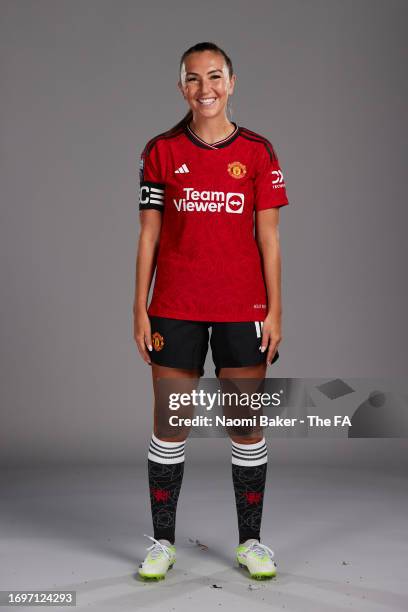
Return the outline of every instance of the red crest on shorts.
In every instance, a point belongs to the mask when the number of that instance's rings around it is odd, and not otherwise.
[[[164,345],[164,340],[163,336],[160,333],[156,332],[152,334],[152,342],[154,350],[159,351],[163,349]]]

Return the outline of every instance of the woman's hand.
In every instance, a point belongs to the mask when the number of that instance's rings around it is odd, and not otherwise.
[[[263,323],[261,353],[268,349],[266,361],[268,366],[270,365],[278,348],[278,345],[282,339],[281,330],[281,319],[279,315],[268,314]]]
[[[140,354],[143,360],[151,366],[151,360],[147,350],[152,351],[151,327],[149,318],[146,309],[141,311],[134,311],[134,337]]]

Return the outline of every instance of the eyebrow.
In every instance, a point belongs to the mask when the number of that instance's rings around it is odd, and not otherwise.
[[[207,75],[208,74],[210,74],[216,72],[222,72],[222,70],[220,69],[215,69],[208,71]],[[192,72],[187,72],[186,75],[194,75],[199,76],[198,73]]]

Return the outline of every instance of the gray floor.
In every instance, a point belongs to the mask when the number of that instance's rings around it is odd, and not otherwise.
[[[136,570],[150,542],[143,534],[152,534],[144,468],[112,468],[8,469],[1,472],[1,589],[71,589],[77,591],[77,608],[119,611],[142,610],[197,611],[213,609],[232,610],[242,608],[312,612],[350,610],[377,612],[408,609],[408,587],[406,577],[408,542],[407,483],[403,473],[348,469],[301,467],[268,467],[268,486],[265,498],[262,540],[275,551],[279,575],[269,583],[252,581],[233,563],[233,550],[237,538],[235,509],[229,464],[214,470],[214,465],[186,464],[177,522],[177,562],[163,583],[146,584],[137,579]],[[189,540],[198,539],[209,547],[206,552]]]

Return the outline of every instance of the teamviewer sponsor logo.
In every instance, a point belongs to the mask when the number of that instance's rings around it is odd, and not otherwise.
[[[236,213],[240,214],[243,212],[244,202],[244,194],[240,193],[227,193],[226,204],[226,212],[231,213]]]
[[[190,212],[201,212],[218,213],[223,212],[239,214],[243,212],[244,206],[244,194],[240,193],[235,193],[219,191],[211,191],[207,190],[199,191],[192,188],[183,188],[183,193],[184,197],[180,198],[173,198],[174,205],[177,211],[185,213]]]
[[[285,184],[282,172],[281,170],[275,170],[271,173],[273,177],[272,184],[274,189],[279,188],[285,187]]]

